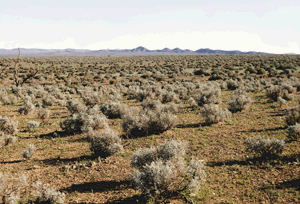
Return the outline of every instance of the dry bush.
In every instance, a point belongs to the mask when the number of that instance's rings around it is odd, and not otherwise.
[[[158,146],[149,148],[139,149],[131,155],[131,165],[136,168],[131,175],[131,179],[136,186],[144,193],[153,197],[162,196],[170,196],[174,193],[180,193],[188,189],[192,193],[197,193],[205,179],[204,163],[196,159],[192,159],[188,166],[184,160],[187,144],[184,142],[173,140],[159,144]]]
[[[279,96],[280,97],[283,98],[287,100],[291,100],[291,99],[288,93],[288,90],[283,88],[282,86],[278,85],[271,85],[270,87],[266,89],[266,95],[271,99],[274,101],[277,101]]]
[[[275,138],[265,138],[261,136],[256,136],[258,137],[252,137],[245,140],[244,143],[246,145],[247,151],[252,152],[253,152],[256,154],[253,156],[257,157],[261,156],[261,157],[274,155],[279,154],[282,152],[285,146],[285,144],[284,140],[282,140]]]
[[[123,104],[122,104],[117,100],[113,100],[111,101],[107,101],[99,106],[99,107],[103,114],[107,116],[109,118],[120,118],[124,109],[127,109],[127,106]]]
[[[58,101],[57,100],[53,95],[49,94],[49,95],[44,96],[42,100],[43,104],[43,105],[47,106],[51,106],[56,105],[54,104]]]
[[[203,109],[201,111],[201,115],[206,118],[205,119],[206,123],[210,124],[215,123],[217,123],[225,120],[231,118],[231,113],[228,109],[224,108],[225,109],[220,108],[218,105],[214,104],[208,104],[210,105],[205,104]]]
[[[144,109],[142,110],[136,107],[130,107],[122,116],[123,121],[122,125],[123,129],[126,134],[137,136],[150,135],[150,134],[159,133],[172,128],[176,123],[178,119],[177,116],[168,112],[163,112],[154,110]]]
[[[13,135],[17,133],[18,131],[18,121],[10,120],[8,117],[4,116],[0,116],[0,131],[2,131],[7,134]]]
[[[112,130],[113,129],[106,128],[104,131],[97,133],[91,138],[91,144],[90,149],[94,154],[95,156],[99,157],[107,157],[116,153],[123,150],[123,146],[121,144],[121,138],[119,137],[117,132]]]
[[[64,203],[65,199],[65,194],[61,192],[57,191],[52,188],[47,184],[45,184],[41,183],[43,182],[37,181],[33,187],[34,187],[35,193],[35,203]]]
[[[284,120],[286,120],[286,124],[289,125],[293,125],[297,123],[300,123],[300,105],[295,106],[297,107],[286,109],[288,110],[285,110],[286,119]]]
[[[5,147],[3,146],[7,146],[11,143],[15,143],[13,142],[17,141],[17,137],[9,135],[10,134],[5,134],[4,132],[0,132],[0,148]]]
[[[277,104],[280,106],[278,107],[287,106],[287,104],[286,100],[281,97],[278,97],[277,102]]]
[[[34,145],[32,144],[30,144],[27,149],[21,151],[20,153],[23,158],[28,159],[32,157],[34,152],[36,151],[36,149]]]
[[[82,112],[72,114],[70,119],[60,122],[60,126],[64,131],[71,132],[88,132],[92,130],[104,129],[108,127],[108,123],[107,125],[108,120],[106,116],[99,110],[99,106],[95,106],[85,111],[80,111]]]
[[[289,126],[287,131],[288,133],[288,137],[292,139],[296,139],[300,138],[300,124],[298,123],[297,123],[294,125]]]
[[[69,99],[71,100],[67,100],[66,105],[67,109],[72,113],[70,114],[79,113],[83,111],[86,111],[87,110],[86,106],[82,105],[78,100],[79,99]]]
[[[194,98],[190,97],[187,102],[188,102],[189,105],[193,108],[197,107],[198,105]]]
[[[18,112],[21,114],[27,115],[34,112],[36,109],[36,108],[31,99],[31,98],[28,97],[24,100],[23,105],[23,106],[18,109]]]
[[[221,89],[215,89],[211,88],[211,89],[200,91],[200,93],[195,96],[195,100],[199,106],[202,106],[206,104],[217,104],[221,102],[222,101],[218,98],[221,96]]]
[[[15,175],[11,175],[0,173],[0,202],[6,204],[15,204],[19,203],[21,191],[21,188],[27,185],[27,180],[26,176],[22,175],[19,176]]]
[[[50,117],[50,110],[46,108],[41,108],[43,107],[39,108],[36,110],[36,117],[39,119],[43,120],[44,123],[48,121]]]
[[[39,127],[40,123],[36,121],[29,121],[28,120],[27,125],[28,130],[31,130],[35,128]]]
[[[242,90],[236,90],[234,95],[227,101],[227,103],[229,106],[228,110],[229,109],[232,112],[236,112],[248,109],[251,106],[252,102],[251,98],[249,97],[247,93]]]

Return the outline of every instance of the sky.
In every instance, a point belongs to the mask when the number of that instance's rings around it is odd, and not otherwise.
[[[168,48],[172,49],[176,48],[196,50],[202,48],[229,50],[254,51],[280,54],[285,53],[293,53],[300,54],[300,0],[212,0],[208,1],[198,0],[153,0],[149,1],[133,0],[122,1],[118,0],[103,1],[95,0],[50,0],[43,1],[37,0],[11,0],[1,2],[0,11],[0,49],[27,48],[56,49],[64,49],[68,48],[97,50],[104,49],[131,49],[142,46],[150,50]]]

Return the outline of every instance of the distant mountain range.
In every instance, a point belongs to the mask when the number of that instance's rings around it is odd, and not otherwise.
[[[20,48],[21,56],[37,56],[35,57],[42,56],[126,56],[149,55],[185,55],[208,54],[269,54],[271,53],[257,52],[252,51],[246,52],[235,50],[231,51],[219,50],[214,50],[206,48],[204,49],[200,49],[193,51],[188,49],[182,50],[184,49],[177,48],[173,49],[165,48],[161,50],[149,50],[146,48],[141,46],[133,49],[122,49],[108,50],[110,49],[104,50],[97,50],[75,49],[34,49]],[[18,56],[18,49],[16,48],[14,49],[0,49],[0,56]]]

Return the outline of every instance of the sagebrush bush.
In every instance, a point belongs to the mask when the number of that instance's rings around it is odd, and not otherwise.
[[[190,97],[187,102],[192,108],[194,108],[198,106],[198,105],[194,98]]]
[[[29,121],[28,123],[27,121],[27,126],[28,130],[33,130],[31,129],[35,128],[39,127],[40,123],[36,121]]]
[[[5,147],[3,146],[7,146],[11,143],[15,143],[13,142],[17,141],[17,137],[6,134],[4,132],[0,132],[0,148]]]
[[[62,122],[60,122],[60,126],[64,131],[73,132],[88,132],[92,130],[104,129],[108,127],[108,123],[107,125],[108,120],[106,116],[101,112],[99,106],[97,105],[85,111],[80,111],[82,112],[72,114],[70,119],[65,120]]]
[[[159,196],[169,196],[175,193],[179,193],[187,189],[193,193],[197,193],[205,179],[204,163],[196,159],[192,159],[188,167],[183,157],[185,154],[187,146],[185,142],[171,140],[157,145],[159,146],[142,149],[138,149],[131,157],[131,165],[136,168],[130,176],[133,183],[144,193],[154,197]]]
[[[18,121],[10,120],[8,117],[4,116],[0,116],[0,131],[2,131],[7,134],[13,135],[17,133],[18,131]]]
[[[109,128],[105,128],[102,132],[97,133],[91,138],[91,142],[90,149],[94,154],[96,156],[104,157],[104,158],[109,156],[115,154],[115,153],[123,150],[123,147],[121,143],[121,138],[119,137],[117,132]]]
[[[235,95],[230,98],[227,102],[227,103],[229,106],[228,110],[229,109],[232,112],[236,112],[248,109],[251,106],[252,102],[251,98],[246,94],[240,94],[236,93]]]
[[[296,139],[300,138],[300,124],[298,123],[297,123],[294,125],[289,126],[287,132],[288,130],[288,137],[293,138],[291,139]]]
[[[36,151],[36,147],[32,144],[30,144],[27,149],[21,151],[20,153],[23,158],[28,159],[32,157],[34,152]]]
[[[277,101],[278,99],[278,97],[285,98],[283,99],[289,100],[291,99],[288,93],[288,90],[283,88],[282,86],[278,85],[271,85],[270,87],[266,89],[266,95],[274,101]]]
[[[211,88],[206,90],[200,91],[200,93],[195,96],[195,100],[199,106],[203,106],[204,104],[208,104],[212,103],[213,104],[217,104],[221,102],[220,98],[219,98],[221,95],[221,89],[215,89]]]
[[[37,118],[43,120],[43,122],[47,122],[49,120],[50,116],[50,110],[46,108],[41,108],[43,107],[39,108],[36,110],[36,114]]]
[[[217,123],[225,120],[231,118],[232,114],[231,113],[228,109],[224,108],[225,109],[220,108],[218,105],[214,104],[205,104],[203,109],[201,110],[201,114],[205,119],[206,123],[210,124],[215,123]]]
[[[122,113],[127,107],[126,105],[122,104],[119,101],[115,100],[113,101],[107,101],[99,106],[99,107],[103,114],[107,116],[109,118],[120,118]]]
[[[287,106],[287,104],[286,100],[281,97],[278,97],[277,102],[277,104],[280,106],[278,107]]]
[[[297,123],[300,123],[300,105],[295,106],[297,107],[286,109],[288,110],[285,110],[286,119],[284,120],[286,120],[286,124],[289,125],[293,125]]]
[[[54,104],[58,101],[57,100],[53,95],[49,94],[42,98],[43,105],[47,106],[51,106],[56,105]]]
[[[71,100],[67,100],[66,105],[67,109],[73,114],[75,113],[79,113],[83,111],[86,111],[87,110],[86,106],[82,105],[77,99],[69,99]]]
[[[137,107],[132,107],[128,109],[127,109],[122,116],[123,121],[122,126],[125,133],[136,136],[140,135],[140,136],[153,134],[154,133],[159,133],[172,128],[177,122],[178,119],[177,116],[171,113],[167,112],[163,112],[154,110],[144,109],[142,110]]]
[[[62,192],[57,191],[52,188],[47,184],[43,184],[42,182],[38,181],[37,181],[33,187],[34,187],[35,193],[35,203],[64,203],[65,199],[65,194]]]
[[[34,112],[36,108],[34,104],[32,103],[31,99],[28,99],[24,101],[23,106],[21,106],[18,110],[19,113],[22,114],[27,115]]]
[[[259,136],[255,137],[251,137],[245,140],[244,143],[246,146],[247,151],[252,152],[256,153],[255,154],[254,156],[269,156],[279,154],[282,152],[285,146],[285,142],[286,141],[275,138],[266,138],[262,136]]]
[[[27,185],[27,177],[24,175],[19,175],[21,176],[16,175],[12,175],[4,174],[0,172],[0,202],[6,204],[15,204],[19,203],[21,191],[21,188]]]

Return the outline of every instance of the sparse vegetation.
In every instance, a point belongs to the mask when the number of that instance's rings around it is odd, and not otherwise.
[[[299,131],[299,117],[300,61],[299,55],[177,55],[175,56],[73,57],[0,57],[0,176],[0,184],[1,202],[11,203],[169,203],[299,203]],[[22,173],[26,173],[28,186],[21,178]]]

